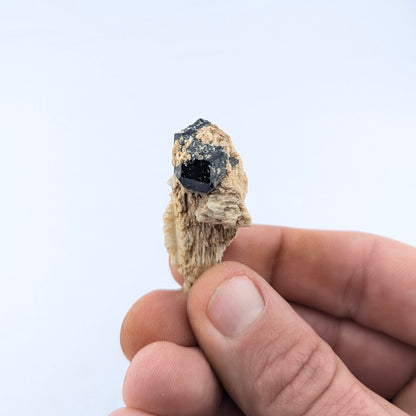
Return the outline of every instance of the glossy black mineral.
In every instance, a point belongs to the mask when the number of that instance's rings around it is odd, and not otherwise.
[[[186,163],[183,163],[175,169],[175,173],[182,185],[186,188],[197,192],[206,193],[210,192],[213,188],[213,185],[211,181],[211,169],[210,162],[203,160],[191,160]]]
[[[179,142],[179,150],[182,150],[182,148],[185,142],[195,135],[197,131],[201,128],[212,124],[208,121],[201,118],[195,122],[184,129],[180,132],[175,134],[174,136],[174,140]]]
[[[215,189],[220,183],[227,173],[226,166],[228,159],[228,155],[222,147],[209,144],[203,143],[195,138],[195,133],[201,128],[211,124],[208,120],[199,119],[194,123],[174,136],[174,141],[179,140],[179,145],[180,151],[188,140],[192,140],[185,152],[190,155],[188,160],[174,167],[174,173],[182,185],[189,190],[201,193],[208,193]],[[234,167],[236,162],[230,160]]]

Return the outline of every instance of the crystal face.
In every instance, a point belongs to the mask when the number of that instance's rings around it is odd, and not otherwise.
[[[179,151],[182,151],[186,142],[188,144],[185,152],[189,155],[189,159],[174,167],[174,173],[182,185],[186,188],[193,191],[203,193],[208,193],[215,189],[221,182],[227,173],[226,167],[228,159],[233,168],[238,162],[237,158],[229,158],[225,150],[220,146],[215,146],[211,144],[202,142],[195,137],[198,129],[212,124],[206,120],[200,119],[180,132],[174,135],[174,140],[179,142]]]
[[[201,118],[195,122],[184,129],[181,132],[174,134],[174,139],[175,141],[179,141],[179,149],[182,150],[182,148],[186,140],[188,140],[195,136],[196,133],[200,128],[211,125],[211,122],[208,121]]]
[[[208,193],[211,189],[211,166],[209,161],[203,160],[194,160],[187,163],[182,163],[179,167],[177,174],[178,179],[185,188],[190,189],[194,191],[204,193]]]
[[[187,189],[203,193],[207,193],[213,190],[219,185],[221,181],[227,174],[226,167],[228,156],[222,147],[203,143],[195,139],[187,149],[187,153],[190,155],[190,159],[182,163],[174,168],[174,173],[182,185]]]

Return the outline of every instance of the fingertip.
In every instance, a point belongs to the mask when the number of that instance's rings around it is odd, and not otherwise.
[[[188,314],[193,329],[199,341],[203,340],[207,334],[206,330],[216,321],[223,330],[222,334],[226,336],[241,331],[243,325],[255,320],[256,314],[260,314],[265,306],[264,291],[264,280],[255,271],[240,263],[232,261],[225,261],[211,268],[201,275],[191,290],[188,299]]]
[[[189,293],[187,302],[188,310],[192,309],[199,310],[205,309],[199,307],[203,304],[208,304],[209,300],[219,285],[228,279],[236,276],[240,276],[246,274],[251,275],[249,274],[256,273],[246,266],[236,261],[223,261],[204,272],[196,281],[193,285]]]
[[[142,411],[130,408],[121,408],[112,412],[109,416],[153,416],[148,413],[142,412]]]
[[[149,293],[137,301],[128,312],[122,324],[120,335],[120,342],[122,350],[126,357],[131,360],[140,349],[153,342],[158,341],[168,341],[184,346],[193,346],[197,344],[188,319],[186,308],[186,295],[180,290],[158,290]]]
[[[123,395],[125,403],[129,407],[160,415],[167,416],[180,414],[184,416],[208,416],[214,414],[221,403],[222,391],[212,370],[199,348],[182,347],[172,343],[164,342],[156,342],[145,347],[134,357],[127,372],[123,388]]]

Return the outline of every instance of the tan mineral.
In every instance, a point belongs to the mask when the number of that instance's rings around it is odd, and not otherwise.
[[[172,188],[171,199],[164,216],[165,245],[171,257],[171,262],[178,270],[184,278],[183,291],[188,291],[197,278],[208,268],[221,261],[224,251],[234,237],[238,228],[251,225],[251,219],[243,200],[247,192],[247,179],[241,159],[234,147],[229,136],[213,124],[205,120],[199,119],[193,124],[175,135],[172,158],[175,173],[169,181]]]

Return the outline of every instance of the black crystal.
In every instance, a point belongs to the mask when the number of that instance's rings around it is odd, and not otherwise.
[[[239,162],[239,159],[234,157],[230,157],[229,162],[230,160],[231,167],[232,167],[236,166]]]
[[[186,151],[190,155],[190,159],[182,163],[174,168],[174,173],[183,186],[188,189],[196,192],[207,193],[213,190],[219,185],[221,181],[227,174],[226,167],[228,156],[224,149],[220,146],[216,146],[202,142],[196,139],[193,139]]]
[[[174,134],[174,139],[176,140],[181,136],[188,136],[188,137],[193,135],[201,128],[212,124],[207,120],[200,118],[192,124],[187,127],[179,133]]]
[[[208,193],[211,189],[211,165],[209,161],[203,160],[190,160],[192,161],[185,162],[181,164],[177,167],[178,169],[175,168],[175,173],[181,183],[185,188],[198,192],[204,193]]]
[[[179,150],[182,150],[182,148],[186,141],[195,136],[196,132],[203,127],[211,125],[211,124],[212,123],[207,120],[200,118],[192,124],[187,127],[180,132],[174,134],[174,141],[179,141]]]
[[[220,146],[215,146],[211,144],[202,142],[196,138],[197,131],[203,127],[211,125],[209,121],[200,118],[195,122],[174,135],[174,142],[178,141],[178,152],[183,151],[184,146],[187,142],[186,152],[189,156],[188,160],[174,167],[174,173],[182,185],[186,188],[193,191],[203,193],[208,193],[215,189],[221,182],[227,173],[226,167],[228,160],[233,168],[239,161],[238,159],[233,157],[229,158],[225,150]]]

